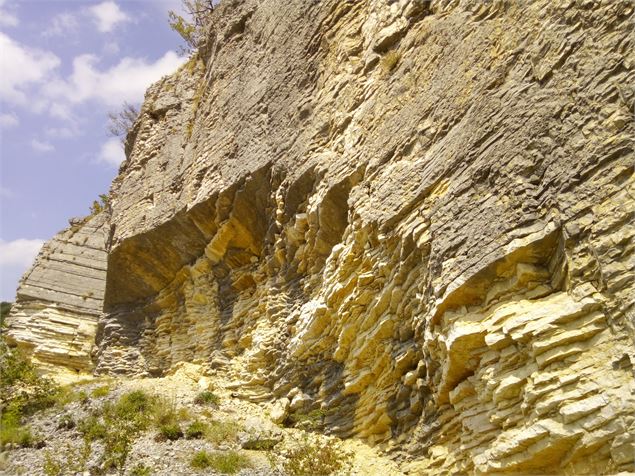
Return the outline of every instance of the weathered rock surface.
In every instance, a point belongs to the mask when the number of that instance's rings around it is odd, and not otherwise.
[[[67,381],[92,373],[94,367],[91,355],[95,348],[95,337],[98,319],[102,309],[105,286],[107,257],[106,249],[109,227],[106,213],[102,213],[84,223],[76,222],[44,245],[31,269],[23,277],[17,292],[16,303],[7,319],[8,328],[7,337],[9,343],[15,344],[29,352],[40,367],[62,381]]]
[[[633,198],[635,74],[633,6],[628,2],[387,1],[224,0],[216,12],[200,58],[151,87],[129,141],[129,155],[112,187],[112,236],[97,359],[97,372],[159,376],[182,361],[200,361],[233,377],[235,394],[255,402],[287,398],[298,415],[314,412],[324,430],[385,445],[412,471],[424,474],[581,473],[632,471],[635,439]]]

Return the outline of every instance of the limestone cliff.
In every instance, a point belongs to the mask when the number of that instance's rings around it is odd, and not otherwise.
[[[128,138],[127,158],[111,190],[112,211],[105,296],[97,337],[96,372],[158,376],[181,361],[199,361],[232,377],[236,394],[256,402],[289,397],[291,412],[321,411],[323,430],[384,445],[410,471],[421,474],[548,473],[589,474],[634,470],[635,412],[633,282],[634,53],[632,4],[612,1],[458,1],[224,0],[214,13],[207,39],[196,59],[149,89],[139,118]]]
[[[44,245],[31,269],[24,276],[17,291],[17,299],[7,320],[8,328],[7,339],[10,344],[16,344],[32,355],[33,359],[43,370],[53,373],[60,381],[70,381],[91,373],[94,369],[91,355],[95,349],[95,336],[98,319],[102,309],[106,275],[108,224],[107,213],[103,213],[86,221],[73,221],[72,226],[61,232]]]

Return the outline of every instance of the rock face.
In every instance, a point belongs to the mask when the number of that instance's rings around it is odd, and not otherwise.
[[[109,244],[107,283],[97,340],[97,372],[156,376],[185,361],[201,361],[233,377],[236,395],[256,401],[288,400],[291,418],[311,417],[324,431],[384,444],[411,471],[422,474],[595,473],[634,470],[635,408],[633,205],[635,66],[632,5],[625,2],[392,1],[224,0],[216,10],[201,56],[149,89],[140,117],[128,139],[128,157],[112,187],[112,239]]]
[[[17,299],[7,320],[8,327],[7,336],[8,342],[15,344],[29,352],[38,366],[62,381],[69,381],[93,372],[94,367],[91,355],[95,348],[95,336],[98,320],[103,304],[106,276],[107,255],[105,251],[109,228],[106,212],[84,222],[76,222],[44,245],[29,272],[24,275],[17,292]]]

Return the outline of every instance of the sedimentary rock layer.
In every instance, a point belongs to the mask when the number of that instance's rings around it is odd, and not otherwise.
[[[40,368],[63,381],[92,371],[94,367],[92,359],[98,318],[102,311],[106,272],[106,243],[109,231],[106,212],[86,221],[77,221],[44,245],[31,269],[23,277],[18,288],[16,301],[7,320],[8,327],[7,336],[9,343],[17,345],[30,353]]]
[[[207,39],[196,58],[149,89],[140,117],[128,139],[128,157],[112,187],[112,233],[103,316],[98,333],[97,373],[160,375],[181,361],[198,361],[233,376],[236,395],[258,401],[281,399],[293,414],[319,415],[323,430],[384,445],[411,471],[424,474],[591,473],[632,470],[635,430],[633,235],[634,100],[633,6],[626,2],[393,1],[224,0],[214,13]]]

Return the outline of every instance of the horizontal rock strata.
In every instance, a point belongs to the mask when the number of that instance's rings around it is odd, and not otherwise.
[[[128,157],[112,187],[112,227],[104,308],[97,335],[96,372],[152,376],[164,374],[180,362],[197,361],[230,375],[236,395],[254,401],[279,400],[288,422],[313,414],[322,430],[380,444],[414,474],[592,474],[632,471],[635,434],[633,194],[634,81],[633,6],[625,2],[579,1],[558,2],[460,1],[222,0],[198,57],[150,88],[139,119],[128,137]]]
[[[91,356],[94,350],[98,318],[103,307],[107,262],[106,245],[109,229],[106,212],[84,222],[75,222],[44,245],[31,269],[23,277],[18,288],[16,301],[7,320],[8,329],[7,336],[8,342],[26,350],[42,370],[62,381],[72,380],[80,376],[92,373],[94,366]]]

